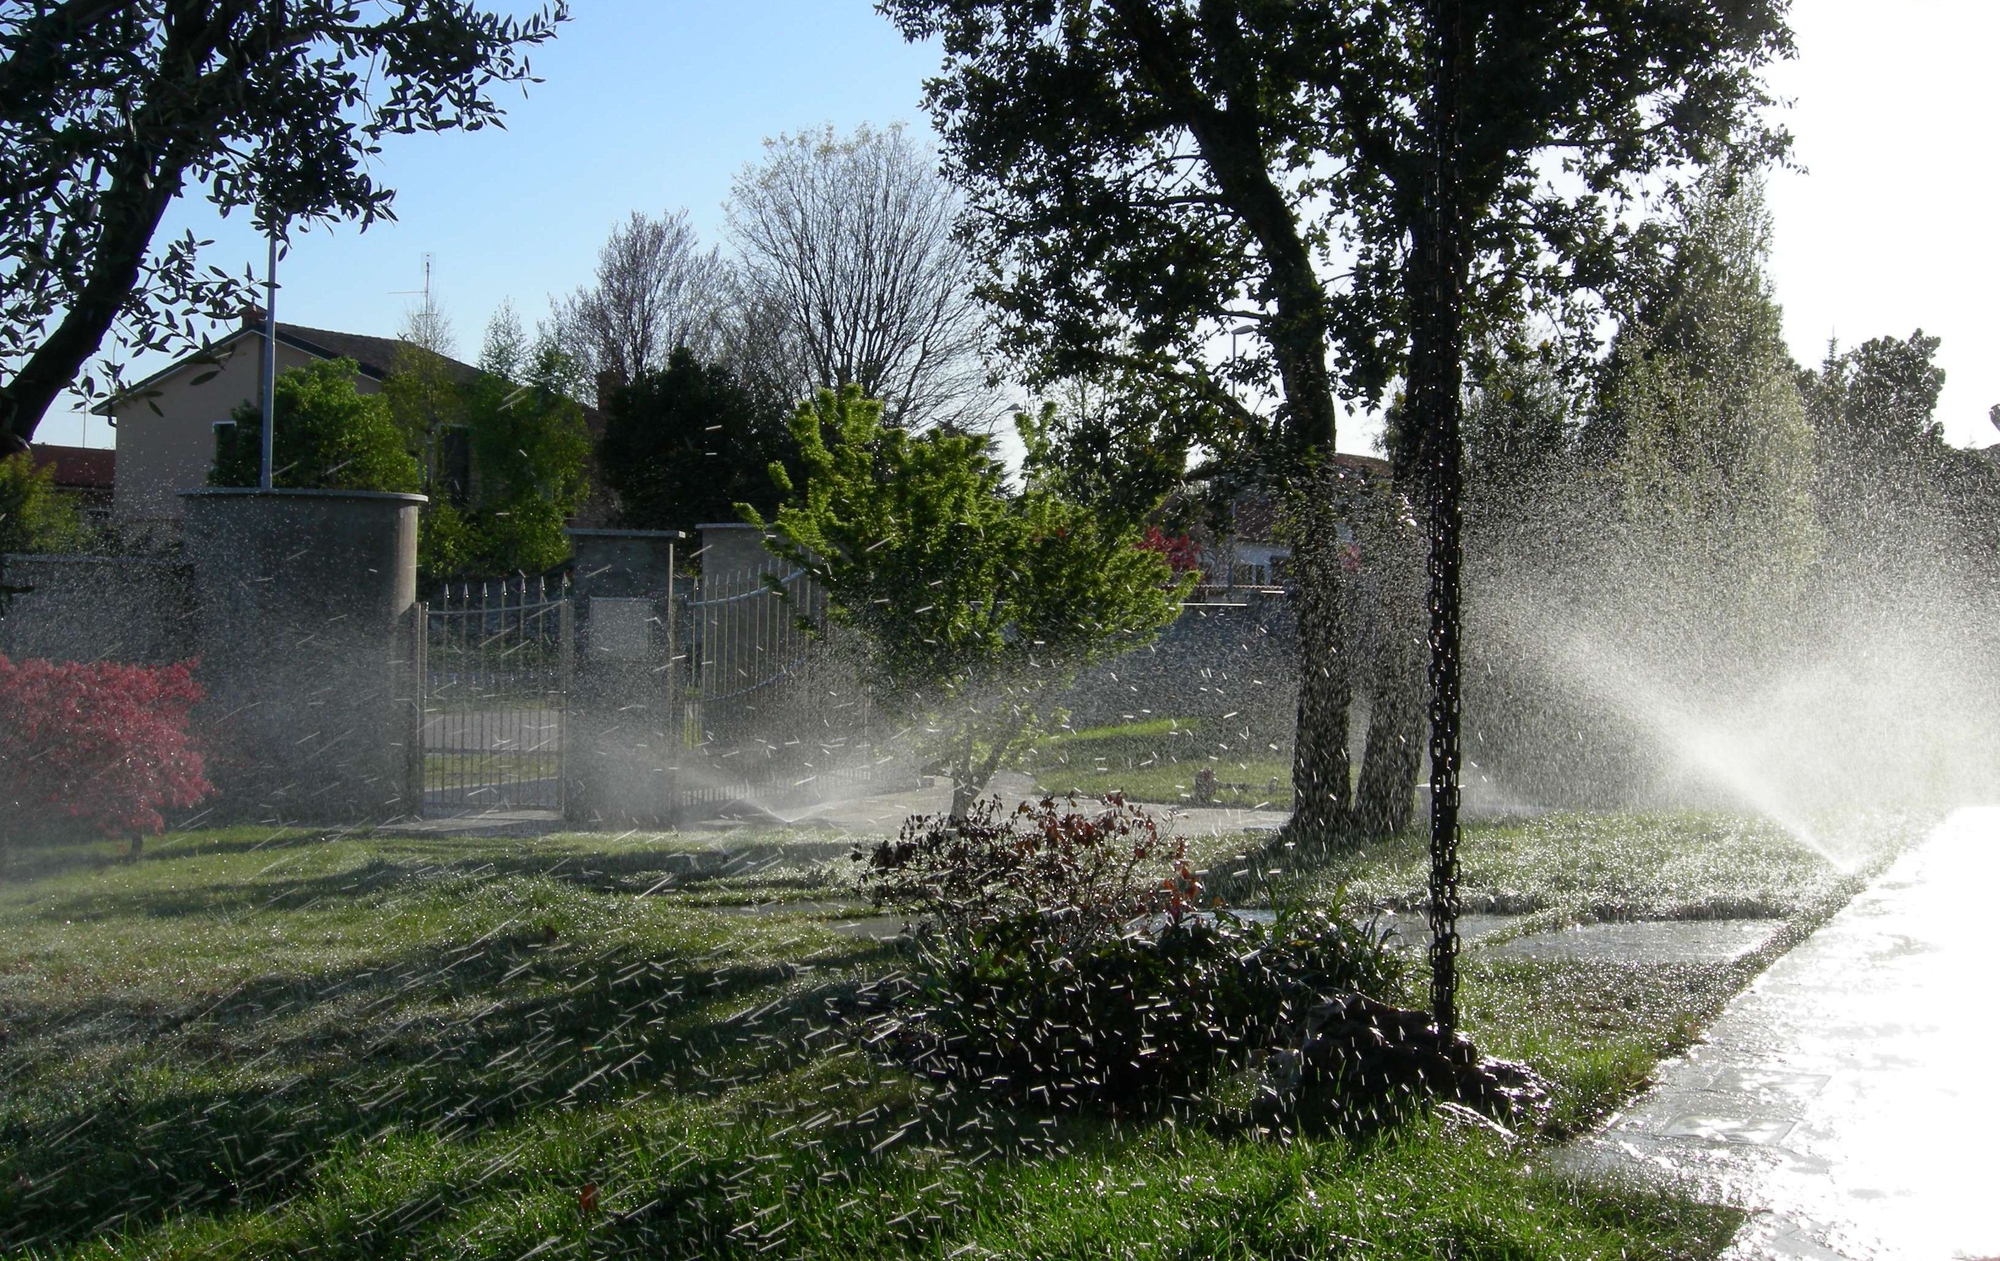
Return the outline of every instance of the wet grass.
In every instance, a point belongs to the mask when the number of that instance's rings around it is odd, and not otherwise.
[[[1710,1257],[1721,1248],[1736,1215],[1640,1190],[1578,1185],[1550,1171],[1539,1147],[1429,1122],[1371,1139],[1274,1143],[1237,1135],[1218,1108],[1140,1123],[1005,1109],[954,1095],[869,1055],[855,1032],[899,950],[842,935],[838,865],[808,861],[692,876],[675,871],[689,838],[571,835],[529,841],[235,829],[170,836],[127,863],[114,845],[15,845],[0,873],[0,1252],[69,1257],[323,1256],[1276,1257]],[[1466,979],[1467,1028],[1490,1050],[1527,1057],[1557,1080],[1559,1128],[1578,1129],[1629,1095],[1660,1056],[1678,1049],[1749,976],[1744,968],[1640,968],[1470,959]],[[1398,889],[1405,858],[1391,846],[1347,872],[1358,888]],[[1634,880],[1632,862],[1595,866],[1608,898]],[[778,902],[775,914],[731,914],[729,903]],[[755,838],[783,855],[783,835]]]
[[[1843,902],[1857,882],[1922,836],[1936,823],[1936,815],[1915,813],[1855,815],[1824,821],[1813,839],[1842,862],[1764,819],[1689,811],[1669,813],[1557,814],[1517,821],[1468,823],[1461,832],[1461,892],[1465,911],[1537,915],[1536,926],[1597,920],[1720,918],[1793,918],[1812,913],[1833,898]],[[1427,905],[1428,839],[1414,831],[1343,854],[1295,858],[1292,887],[1310,899],[1342,887],[1359,906],[1416,911]]]
[[[1097,795],[1118,791],[1134,801],[1175,805],[1209,804],[1237,808],[1291,808],[1290,761],[1283,752],[1223,723],[1164,718],[1126,724],[1066,732],[1041,740],[1017,760],[1017,768],[1032,774],[1043,791],[1059,793],[1074,791]],[[1208,801],[1198,801],[1194,776],[1205,767],[1218,781]]]

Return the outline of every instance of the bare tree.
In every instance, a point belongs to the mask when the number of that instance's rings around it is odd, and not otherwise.
[[[684,210],[653,218],[635,210],[626,222],[615,227],[600,252],[594,281],[557,303],[549,332],[576,364],[580,380],[589,388],[602,377],[624,384],[646,371],[664,367],[675,347],[685,345],[702,357],[712,357],[718,345],[720,322],[727,295],[727,270],[716,249],[703,250]]]
[[[934,163],[898,126],[879,131],[863,126],[844,139],[830,128],[767,140],[764,160],[738,175],[727,210],[730,235],[742,258],[738,323],[760,332],[759,343],[796,357],[782,368],[797,392],[855,384],[886,403],[886,419],[905,428],[937,423],[980,424],[989,400],[979,351],[985,322],[974,297],[972,262],[951,231],[961,203]]]

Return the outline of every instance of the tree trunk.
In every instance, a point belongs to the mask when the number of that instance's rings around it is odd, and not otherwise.
[[[1338,516],[1330,470],[1313,470],[1298,479],[1291,489],[1291,541],[1298,672],[1298,693],[1293,754],[1293,815],[1285,831],[1285,839],[1305,851],[1332,849],[1344,840],[1351,786],[1348,728],[1352,685],[1343,602]]]
[[[137,286],[144,257],[160,221],[180,184],[178,171],[150,177],[139,156],[128,156],[127,168],[122,170],[104,198],[104,220],[89,276],[64,318],[0,391],[0,428],[18,448],[30,443],[49,407],[76,379],[86,360],[98,349],[122,307]]]
[[[1399,494],[1384,490],[1357,515],[1363,561],[1375,577],[1375,644],[1371,662],[1369,730],[1352,813],[1352,831],[1358,840],[1396,835],[1409,825],[1414,812],[1424,736],[1425,694],[1425,638],[1423,541]]]

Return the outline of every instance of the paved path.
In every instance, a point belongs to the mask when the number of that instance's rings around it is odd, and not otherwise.
[[[1759,1209],[1726,1255],[1731,1261],[1771,1258],[1937,1261],[2000,1258],[2000,979],[2000,922],[1989,908],[2000,881],[2000,807],[1962,810],[1736,999],[1689,1057],[1662,1067],[1660,1085],[1580,1152],[1583,1163],[1691,1176],[1698,1189]]]

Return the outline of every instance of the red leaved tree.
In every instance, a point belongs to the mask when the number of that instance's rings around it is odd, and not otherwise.
[[[164,828],[161,809],[188,809],[212,794],[202,753],[189,729],[193,711],[205,693],[192,676],[193,662],[161,667],[98,663],[13,662],[0,654],[0,828],[10,819],[41,827],[74,820],[113,835],[138,836]]]
[[[1142,549],[1157,553],[1167,561],[1176,577],[1188,573],[1197,571],[1200,567],[1199,549],[1191,537],[1185,534],[1168,535],[1159,526],[1149,526],[1139,545]]]

